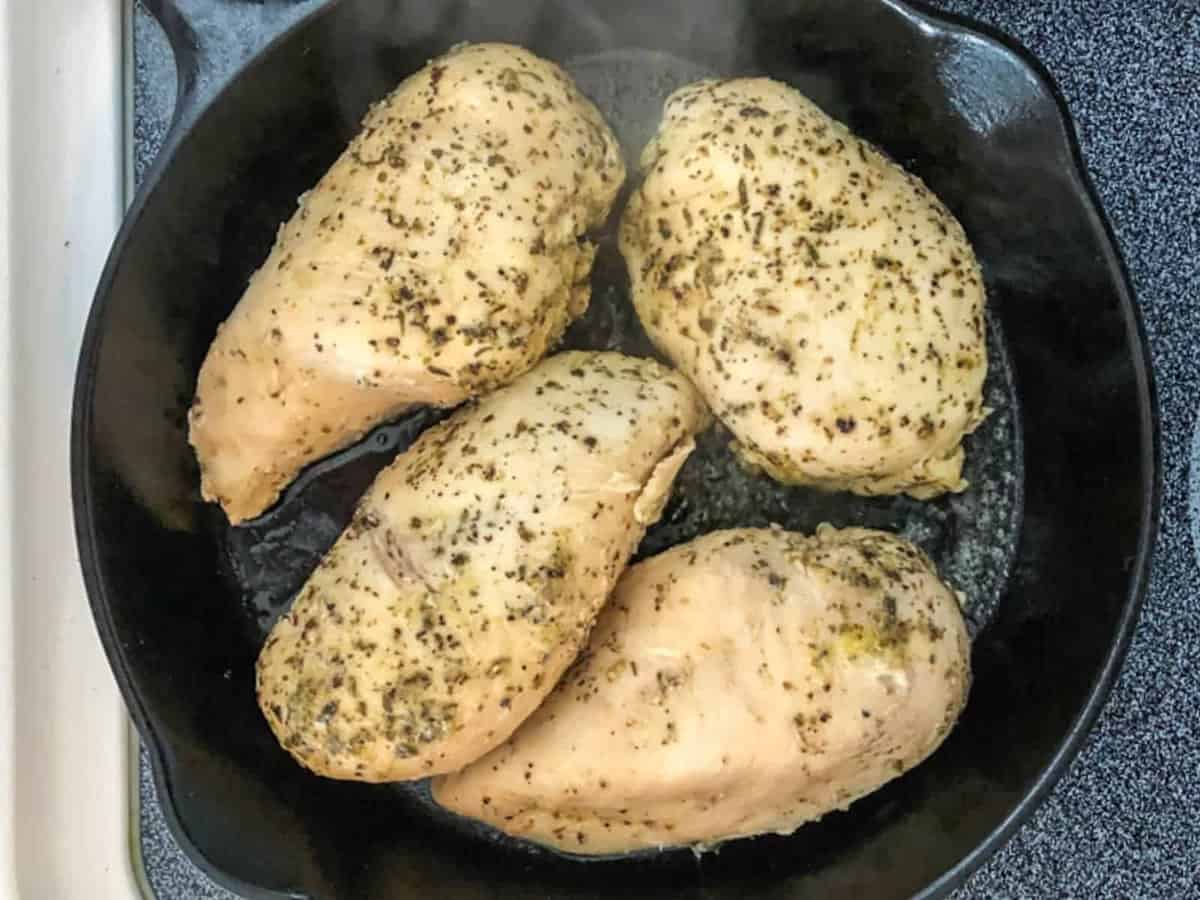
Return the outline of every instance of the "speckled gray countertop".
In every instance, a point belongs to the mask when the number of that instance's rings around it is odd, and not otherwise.
[[[956,900],[1047,898],[1175,900],[1200,897],[1200,568],[1200,439],[1195,414],[1200,405],[1200,0],[940,0],[932,5],[987,22],[1020,40],[1049,68],[1070,105],[1089,169],[1117,235],[1141,304],[1152,348],[1163,426],[1163,515],[1149,596],[1123,672],[1095,729],[1075,763],[1031,821],[954,896]],[[167,130],[174,96],[174,70],[157,27],[139,7],[134,13],[134,173],[140,179]],[[141,851],[149,885],[160,900],[229,900],[234,896],[213,885],[186,860],[166,830],[143,758],[141,784]],[[321,0],[208,0],[214,13],[200,24],[220,37],[220,50],[230,67]]]

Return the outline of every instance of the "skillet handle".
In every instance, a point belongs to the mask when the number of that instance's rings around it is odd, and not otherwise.
[[[265,45],[305,15],[326,4],[331,0],[142,0],[144,7],[157,20],[167,39],[174,57],[178,80],[172,130],[188,124],[226,82]]]
[[[173,55],[178,79],[174,115],[176,123],[181,117],[184,110],[191,107],[197,81],[199,48],[196,34],[176,0],[143,0],[144,7],[158,22],[166,37]]]

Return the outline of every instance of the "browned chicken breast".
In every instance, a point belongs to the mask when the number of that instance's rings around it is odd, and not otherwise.
[[[581,236],[604,221],[625,175],[617,142],[597,111],[559,67],[514,45],[480,44],[457,48],[414,74],[368,112],[361,131],[281,229],[271,253],[220,330],[201,369],[190,424],[206,499],[219,501],[233,523],[261,514],[305,465],[354,441],[373,426],[416,404],[451,406],[507,382],[535,364],[588,304],[593,247]]]
[[[877,531],[823,528],[812,538],[771,528],[717,531],[636,565],[626,572],[592,632],[587,648],[551,696],[508,742],[462,771],[433,780],[434,800],[451,810],[480,820],[511,835],[578,854],[610,854],[674,845],[704,845],[763,832],[785,833],[856,800],[924,760],[946,737],[964,705],[969,685],[969,642],[957,600],[922,552],[899,537]]]
[[[269,635],[258,662],[258,701],[281,743],[307,768],[331,777],[375,782],[408,779],[459,769],[501,743],[539,705],[577,654],[597,614],[648,525],[658,520],[675,475],[693,447],[693,436],[707,421],[707,411],[685,378],[653,361],[606,353],[567,353],[556,356],[429,430],[380,474],[361,502],[354,519]]]
[[[669,97],[659,131],[642,155],[645,180],[622,215],[621,246],[631,274],[634,304],[653,341],[697,386],[718,418],[733,433],[743,459],[779,481],[872,494],[908,493],[921,498],[963,489],[961,439],[980,422],[987,365],[983,284],[975,256],[958,221],[925,186],[792,88],[765,78],[698,82]]]

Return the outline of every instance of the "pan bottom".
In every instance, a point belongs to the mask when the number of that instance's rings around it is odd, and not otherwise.
[[[1000,605],[1014,563],[1022,518],[1023,465],[1021,422],[1011,362],[997,318],[988,315],[989,374],[985,386],[985,403],[993,412],[966,441],[965,475],[971,486],[964,493],[922,502],[906,497],[863,497],[783,485],[746,471],[731,452],[729,435],[718,426],[705,433],[680,473],[661,521],[647,532],[637,557],[652,555],[715,529],[775,525],[809,534],[824,521],[840,527],[855,525],[893,531],[915,542],[929,554],[948,583],[961,593],[972,639],[987,626]],[[268,513],[235,529],[214,509],[210,524],[217,532],[223,574],[234,595],[241,597],[248,636],[258,645],[349,520],[357,501],[378,472],[448,411],[422,410],[374,430],[359,443],[308,468]],[[653,51],[615,51],[575,59],[566,66],[597,104],[619,138],[633,172],[639,150],[653,135],[665,98],[679,86],[714,73],[697,64]],[[612,223],[601,236],[592,281],[592,300],[587,313],[567,330],[562,349],[619,350],[639,357],[656,355],[629,302],[627,275]],[[550,861],[563,855],[502,836],[489,828],[447,813],[432,802],[426,781],[392,786],[400,802],[429,817],[431,825],[506,850]],[[686,862],[690,852],[640,853]],[[888,802],[872,796],[855,806]],[[616,208],[628,198],[629,185]]]

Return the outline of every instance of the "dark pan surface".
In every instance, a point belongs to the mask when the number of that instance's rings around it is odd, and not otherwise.
[[[1155,503],[1155,446],[1143,345],[1122,267],[1079,167],[1076,148],[1055,94],[1038,68],[1001,42],[882,0],[797,0],[781,3],[640,4],[631,2],[427,3],[348,0],[298,27],[237,79],[165,153],[130,215],[98,292],[80,364],[73,449],[80,553],[101,634],[136,722],[150,746],[168,816],[183,845],[211,875],[252,897],[292,892],[321,897],[823,897],[852,892],[868,900],[942,892],[972,869],[1046,788],[1077,744],[1111,681],[1139,604]],[[296,200],[343,148],[365,106],[430,57],[460,39],[512,39],[565,64],[602,108],[634,162],[672,88],[701,76],[763,73],[790,82],[926,179],[963,221],[983,263],[991,303],[987,402],[996,412],[968,443],[968,493],[930,503],[788,490],[741,472],[714,430],[682,471],[668,512],[640,548],[644,555],[717,527],[775,522],[806,531],[823,521],[893,528],[923,544],[966,598],[975,642],[976,687],[959,728],[933,760],[871,797],[792,836],[741,841],[698,859],[688,851],[587,865],[494,839],[430,813],[417,792],[328,782],[305,773],[275,744],[253,701],[253,661],[267,627],[338,533],[373,474],[439,415],[429,411],[381,428],[358,445],[307,470],[278,506],[248,526],[230,530],[218,510],[201,505],[182,418],[206,347]],[[627,281],[611,232],[604,234],[589,314],[568,333],[567,345],[651,352],[627,301]]]

